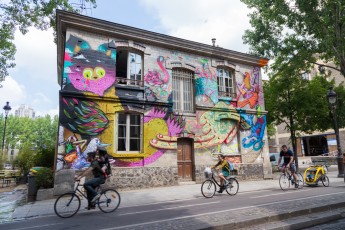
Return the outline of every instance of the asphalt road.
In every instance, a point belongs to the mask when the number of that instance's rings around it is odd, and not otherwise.
[[[65,219],[60,218],[54,215],[39,217],[11,223],[0,224],[0,229],[12,230],[13,229],[65,229],[100,229],[104,230],[113,229],[155,229],[178,228],[175,223],[181,223],[181,229],[187,229],[185,223],[199,221],[198,226],[210,226],[206,219],[204,221],[202,217],[212,217],[217,218],[217,215],[242,211],[246,211],[247,215],[255,215],[259,208],[272,207],[272,205],[280,209],[289,206],[297,206],[302,202],[313,202],[324,198],[331,199],[333,196],[345,194],[345,183],[337,182],[339,183],[332,183],[330,187],[306,187],[297,190],[293,189],[283,192],[277,185],[277,189],[246,192],[240,192],[235,196],[230,196],[224,192],[223,194],[217,194],[215,197],[207,199],[201,196],[192,199],[163,202],[127,207],[121,207],[113,213],[105,214],[98,210],[86,211],[81,211],[84,207],[77,214],[71,218]]]

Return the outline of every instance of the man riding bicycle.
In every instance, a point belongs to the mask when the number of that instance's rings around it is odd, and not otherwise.
[[[288,149],[286,145],[283,145],[282,148],[278,162],[278,169],[282,158],[284,159],[284,163],[282,165],[282,173],[284,173],[285,175],[286,168],[289,168],[293,176],[295,182],[295,188],[298,188],[298,179],[296,173],[296,167],[294,161],[294,156],[292,151]]]
[[[76,180],[80,180],[83,176],[87,175],[88,173],[92,171],[94,178],[89,180],[84,183],[84,187],[87,193],[88,203],[88,207],[85,207],[89,210],[95,208],[95,203],[100,196],[94,189],[100,185],[105,183],[105,177],[103,172],[96,157],[96,152],[90,152],[89,151],[87,160],[90,162],[90,167],[82,173],[77,177],[76,176]]]
[[[216,192],[221,193],[224,191],[226,184],[227,186],[228,181],[224,178],[227,177],[230,175],[230,170],[228,162],[225,160],[225,156],[221,154],[219,154],[218,157],[218,162],[215,166],[211,167],[211,169],[215,169],[220,170],[221,168],[221,171],[218,175],[220,179],[220,184],[221,186],[220,189]]]

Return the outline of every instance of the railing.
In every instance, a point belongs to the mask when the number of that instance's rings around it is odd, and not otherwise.
[[[228,92],[219,91],[218,93],[220,97],[227,97],[236,98],[236,93]]]
[[[116,84],[123,85],[127,85],[136,86],[143,87],[144,85],[144,81],[140,80],[136,80],[125,78],[117,77],[116,80]]]

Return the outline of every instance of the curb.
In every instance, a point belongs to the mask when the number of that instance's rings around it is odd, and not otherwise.
[[[322,205],[317,207],[301,209],[300,210],[292,211],[287,210],[287,212],[285,213],[257,218],[250,219],[239,221],[235,223],[229,223],[216,226],[212,227],[202,228],[205,229],[219,230],[230,229],[245,229],[250,228],[255,226],[255,229],[259,229],[259,225],[270,224],[274,222],[278,222],[283,220],[286,221],[293,218],[306,216],[311,214],[315,214],[324,212],[335,211],[345,207],[345,202],[338,203]],[[300,229],[313,226],[335,220],[339,219],[344,218],[344,214],[341,212],[335,212],[334,214],[327,216],[319,218],[317,221],[313,220],[307,220],[301,223],[292,224],[285,228],[282,226],[275,228],[269,228],[272,229]]]

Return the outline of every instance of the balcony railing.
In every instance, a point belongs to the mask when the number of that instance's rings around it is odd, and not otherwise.
[[[236,98],[236,93],[228,92],[219,91],[219,93],[218,91],[219,97],[227,97]]]
[[[140,80],[136,80],[125,78],[117,77],[116,80],[116,84],[123,85],[137,86],[142,87],[144,86],[144,81]]]

